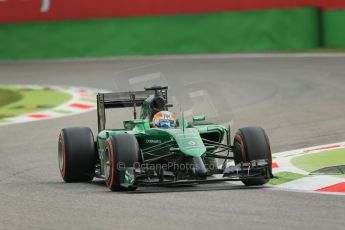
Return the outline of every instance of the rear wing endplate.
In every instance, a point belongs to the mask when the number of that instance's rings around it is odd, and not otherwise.
[[[137,91],[123,92],[101,93],[97,94],[97,108],[98,130],[99,132],[105,129],[106,120],[105,111],[106,109],[117,108],[122,108],[133,107],[133,115],[135,120],[137,118],[136,107],[138,106],[142,106],[145,100],[151,95],[157,95],[158,92],[161,95],[167,104],[167,91],[168,87],[154,86],[155,87],[145,88],[145,91]]]

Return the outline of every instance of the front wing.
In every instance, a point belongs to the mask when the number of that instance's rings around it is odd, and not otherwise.
[[[271,170],[270,166],[271,162],[264,160],[256,160],[246,163],[242,163],[232,166],[227,167],[224,171],[220,171],[217,178],[210,176],[206,178],[195,178],[191,177],[187,179],[177,179],[173,174],[168,172],[160,174],[158,173],[153,174],[149,174],[141,169],[130,167],[124,169],[122,175],[120,176],[123,187],[140,186],[173,186],[195,184],[199,184],[214,183],[228,181],[240,181],[248,179],[260,179],[264,178],[267,179],[271,179],[274,177]]]

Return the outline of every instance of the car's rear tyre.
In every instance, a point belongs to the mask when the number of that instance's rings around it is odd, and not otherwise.
[[[104,155],[104,159],[105,165],[104,164],[105,177],[106,183],[109,189],[113,191],[129,191],[136,190],[137,186],[125,187],[121,186],[121,177],[125,166],[126,167],[135,167],[139,162],[139,153],[140,149],[136,138],[132,135],[128,134],[118,134],[108,138],[106,146]]]
[[[263,159],[267,159],[269,162],[269,169],[271,173],[273,167],[271,166],[272,158],[271,150],[269,140],[267,135],[265,131],[260,127],[247,127],[239,129],[234,138],[234,156],[235,164],[238,164],[242,162],[249,162],[253,160]],[[262,185],[267,183],[270,180],[262,176],[262,178],[245,179],[241,181],[246,185],[251,186]]]
[[[60,172],[62,177],[65,182],[83,182],[92,181],[95,170],[96,159],[97,157],[93,134],[90,128],[84,127],[73,127],[71,128],[66,128],[62,129],[59,135],[58,148],[58,154],[59,166]]]

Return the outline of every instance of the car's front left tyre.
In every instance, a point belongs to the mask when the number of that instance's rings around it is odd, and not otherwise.
[[[267,160],[268,164],[268,170],[272,173],[272,156],[270,144],[268,137],[265,131],[260,127],[247,127],[239,129],[234,138],[234,158],[235,164],[240,164],[241,162],[246,163],[255,160]],[[263,176],[260,178],[255,178],[243,179],[242,182],[247,186],[253,186],[262,185],[266,184],[269,180],[269,178]]]

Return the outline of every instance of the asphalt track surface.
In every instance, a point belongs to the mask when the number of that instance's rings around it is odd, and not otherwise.
[[[0,229],[240,229],[345,229],[345,197],[328,195],[275,190],[267,188],[246,188],[240,185],[227,183],[174,188],[140,188],[137,192],[121,193],[110,192],[102,181],[96,180],[90,183],[67,184],[62,182],[58,171],[57,150],[57,139],[60,128],[72,126],[89,126],[96,132],[96,112],[90,112],[85,114],[50,120],[0,127]],[[269,135],[274,152],[341,141],[345,141],[345,57],[267,57],[263,58],[245,57],[240,58],[221,56],[219,58],[203,56],[202,58],[128,59],[116,59],[34,62],[0,63],[0,84],[43,84],[85,86],[113,90],[117,88],[124,90],[140,88],[142,84],[168,84],[172,90],[171,96],[181,103],[181,110],[188,110],[192,105],[195,114],[203,109],[213,121],[222,122],[232,121],[234,129],[249,125],[258,125],[264,127]],[[121,124],[121,120],[128,118],[129,112],[119,111],[108,118],[115,125]]]

